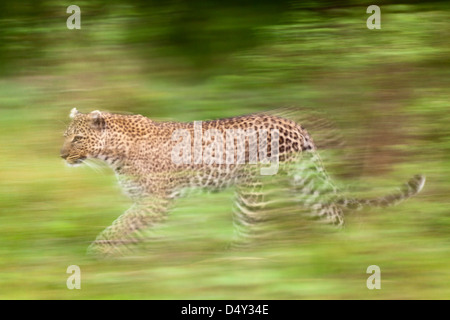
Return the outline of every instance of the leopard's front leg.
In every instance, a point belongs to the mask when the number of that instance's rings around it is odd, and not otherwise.
[[[118,218],[113,223],[97,236],[96,240],[89,246],[88,253],[99,257],[114,257],[123,255],[129,253],[135,245],[143,240],[142,231],[158,224],[165,220],[171,203],[170,199],[154,197],[139,200],[134,205]]]

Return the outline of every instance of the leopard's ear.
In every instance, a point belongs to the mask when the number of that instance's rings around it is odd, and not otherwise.
[[[75,108],[73,108],[70,113],[69,116],[71,119],[74,119],[77,114],[79,114],[79,111]]]
[[[94,111],[92,111],[88,116],[89,119],[93,128],[101,130],[105,128],[105,124],[106,124],[104,117],[104,116],[100,111],[96,110]]]

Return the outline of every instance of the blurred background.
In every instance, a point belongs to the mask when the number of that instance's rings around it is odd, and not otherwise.
[[[449,125],[450,77],[450,3],[434,1],[254,1],[98,1],[27,0],[0,2],[0,257],[0,299],[137,299],[449,299],[450,219],[449,213],[450,147]],[[340,231],[289,217],[281,242],[269,242],[238,253],[224,249],[232,237],[231,190],[219,194],[197,195],[181,200],[163,229],[163,235],[146,254],[116,261],[97,261],[84,255],[87,247],[97,234],[130,206],[130,200],[121,194],[111,170],[103,166],[68,168],[58,156],[70,109],[139,113],[156,120],[194,121],[232,116],[284,107],[324,113],[344,142],[343,146],[323,151],[324,162],[338,185],[354,195],[382,195],[418,172],[428,176],[424,190],[416,197],[396,207],[361,211],[347,218],[347,227]],[[366,289],[366,268],[372,264],[381,267],[382,290]],[[366,7],[374,3],[381,7],[381,30],[368,30]],[[78,265],[81,269],[81,290],[67,290],[67,266]],[[66,26],[68,5],[81,7],[81,30],[69,30]],[[307,127],[314,137],[315,127]]]

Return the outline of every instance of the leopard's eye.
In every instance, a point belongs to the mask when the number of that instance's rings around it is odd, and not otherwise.
[[[81,136],[75,136],[72,140],[73,143],[77,142],[81,140],[82,140],[83,137]]]

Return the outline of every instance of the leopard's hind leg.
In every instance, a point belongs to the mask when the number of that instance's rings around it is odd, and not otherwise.
[[[291,178],[291,184],[294,198],[296,202],[309,211],[309,215],[313,218],[317,219],[321,222],[328,223],[338,226],[343,226],[344,222],[343,208],[336,203],[338,196],[338,189],[333,183],[323,167],[319,154],[314,150],[303,152],[302,156],[289,166],[288,174]]]

